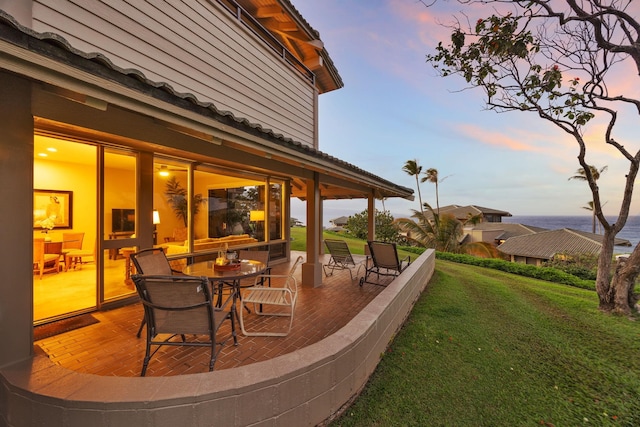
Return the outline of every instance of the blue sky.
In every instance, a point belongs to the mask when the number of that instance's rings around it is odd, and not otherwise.
[[[439,193],[440,206],[473,204],[507,211],[515,215],[590,215],[583,207],[592,199],[586,182],[568,179],[580,166],[577,161],[578,145],[560,130],[530,114],[516,112],[499,114],[485,109],[480,91],[464,89],[464,81],[457,77],[440,78],[425,60],[440,40],[447,41],[450,31],[441,24],[451,23],[463,8],[454,1],[442,1],[430,9],[415,0],[291,0],[304,18],[317,30],[344,82],[344,88],[320,96],[319,130],[321,150],[395,183],[416,190],[415,179],[401,170],[407,160],[416,158],[423,169],[437,168],[440,176]],[[618,154],[595,141],[593,153],[586,160],[597,167],[608,166],[599,183],[606,214],[617,214],[628,164]],[[366,210],[366,200],[328,201],[324,204],[325,225],[332,218]],[[387,199],[385,206],[396,218],[410,215],[411,209],[419,209],[416,192],[416,202],[399,199]],[[630,123],[616,137],[635,153],[637,149],[637,115],[632,115],[634,123]],[[420,186],[423,200],[435,207],[435,184],[424,183]],[[292,205],[292,216],[305,221],[305,204],[296,201]],[[624,80],[639,97],[636,72],[631,71]],[[479,16],[490,16],[490,9],[480,12],[464,8],[473,23]],[[639,203],[633,203],[631,215],[639,215]],[[593,123],[594,130],[602,126],[598,123]],[[375,207],[383,209],[378,200]]]

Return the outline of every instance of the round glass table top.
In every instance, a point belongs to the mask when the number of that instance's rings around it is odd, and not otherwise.
[[[186,266],[182,271],[184,274],[192,276],[205,276],[210,279],[229,280],[234,280],[261,274],[266,270],[266,264],[260,261],[243,259],[239,261],[240,268],[236,269],[224,269],[216,268],[215,261],[206,261],[194,263]]]

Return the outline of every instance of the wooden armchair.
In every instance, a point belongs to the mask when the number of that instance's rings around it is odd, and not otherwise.
[[[33,238],[33,271],[39,275],[39,279],[41,280],[44,273],[51,272],[59,273],[60,253],[53,253],[49,254],[45,253],[45,242],[44,238]]]

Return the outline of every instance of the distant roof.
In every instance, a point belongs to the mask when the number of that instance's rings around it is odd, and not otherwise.
[[[483,207],[475,205],[459,206],[461,205],[448,205],[439,208],[439,214],[452,214],[455,218],[460,219],[464,219],[470,216],[483,215],[481,216],[492,215],[511,217],[513,215],[506,211]]]
[[[581,253],[594,254],[599,254],[601,249],[603,235],[565,228],[564,229],[544,231],[536,233],[512,237],[497,247],[499,251],[508,255],[519,256],[542,259],[550,259],[559,253],[577,254]],[[615,245],[622,246],[631,246],[631,243],[625,239],[615,239]]]
[[[347,223],[349,218],[345,216],[340,216],[342,217],[335,218],[328,221],[336,225],[342,224],[346,224]]]
[[[497,238],[504,240],[517,236],[532,234],[550,230],[544,228],[526,225],[514,223],[490,222],[482,222],[484,223],[477,224],[471,227],[471,230],[494,231],[504,231]]]

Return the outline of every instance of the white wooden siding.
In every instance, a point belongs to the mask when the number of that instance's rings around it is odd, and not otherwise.
[[[309,146],[314,145],[314,89],[312,84],[264,45],[214,1],[197,0],[35,0],[33,8],[33,30],[40,32],[49,31],[61,35],[75,48],[84,52],[98,52],[103,54],[119,67],[139,70],[151,81],[169,83],[177,92],[192,93],[200,102],[210,102],[219,110],[232,112],[237,118],[242,118]]]

